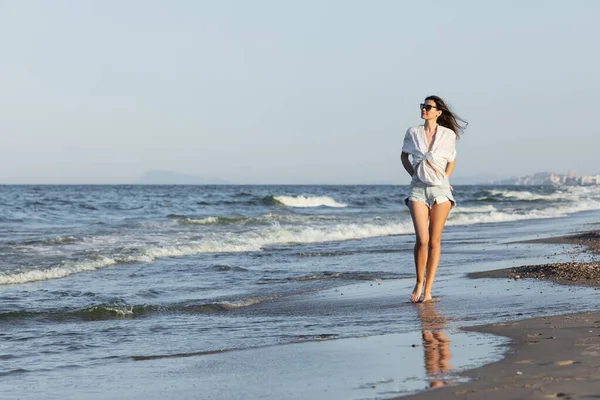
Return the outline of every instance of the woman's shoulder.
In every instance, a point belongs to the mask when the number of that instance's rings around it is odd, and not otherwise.
[[[416,125],[418,126],[413,126],[407,129],[407,134],[415,134],[424,129],[423,125]]]
[[[452,129],[438,125],[438,133],[440,133],[440,132],[445,136],[452,139],[456,139],[456,134]],[[441,132],[440,130],[441,128]]]

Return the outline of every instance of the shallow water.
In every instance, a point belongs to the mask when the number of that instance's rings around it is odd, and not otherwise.
[[[4,229],[0,241],[0,318],[1,396],[8,398],[109,398],[116,389],[126,398],[162,398],[169,393],[182,398],[273,398],[387,398],[457,380],[456,372],[500,358],[505,339],[461,332],[463,326],[597,308],[599,291],[526,280],[471,280],[464,277],[469,272],[572,258],[568,246],[513,243],[518,240],[559,235],[590,228],[600,219],[600,189],[457,187],[459,206],[453,211],[445,232],[442,258],[435,289],[442,302],[423,307],[406,302],[413,284],[412,239],[409,216],[401,202],[405,187],[260,186],[256,187],[0,187],[0,221]],[[428,351],[423,338],[430,331],[446,338],[450,358]]]

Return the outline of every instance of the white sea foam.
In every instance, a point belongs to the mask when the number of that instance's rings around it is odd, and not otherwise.
[[[318,220],[319,221],[334,220],[338,217],[331,215],[293,215],[295,214],[288,215],[284,215],[272,213],[268,213],[257,219],[266,222],[280,221],[283,222],[305,222]]]
[[[98,306],[90,308],[89,311],[93,312],[96,311],[112,312],[118,316],[124,317],[126,316],[130,316],[134,315],[133,306],[127,305],[123,305],[125,306]]]
[[[214,224],[219,222],[219,218],[214,216],[213,216],[208,217],[199,219],[187,218],[183,221],[187,223],[198,224],[204,225],[205,224]]]
[[[127,316],[132,315],[134,314],[133,309],[133,307],[129,306],[125,307],[106,307],[106,311],[111,311],[120,316]]]
[[[185,224],[210,225],[211,224],[222,224],[243,223],[251,221],[251,218],[241,217],[228,217],[211,216],[199,219],[195,218],[181,218],[179,221]]]
[[[490,205],[483,205],[485,206],[464,207],[459,207],[453,212],[458,213],[489,213],[497,211],[497,210],[494,206]]]
[[[530,201],[545,200],[547,201],[564,199],[566,193],[560,192],[554,192],[556,193],[546,195],[542,194],[537,194],[527,191],[496,190],[490,190],[489,193],[493,196],[500,196],[502,197],[525,201]]]
[[[204,253],[243,252],[261,251],[265,246],[283,244],[319,243],[404,234],[412,232],[412,223],[407,222],[381,225],[367,224],[341,224],[319,227],[283,227],[276,225],[259,231],[242,234],[233,233],[208,236],[201,243],[145,248],[143,257],[137,256],[135,260],[148,262],[153,259],[171,257],[178,257]],[[148,260],[141,260],[146,256]]]
[[[149,263],[159,258],[180,257],[204,253],[221,253],[261,251],[265,246],[289,243],[313,243],[348,240],[408,233],[412,231],[412,224],[407,221],[406,223],[396,223],[384,225],[362,224],[341,224],[319,227],[283,227],[275,225],[263,230],[241,234],[234,233],[209,235],[201,242],[181,244],[187,242],[186,238],[179,238],[169,245],[148,247],[136,255],[105,257],[99,260],[78,262],[45,269],[37,269],[29,271],[0,275],[0,284],[18,284],[66,277],[81,272],[88,272],[117,264],[130,263]]]
[[[493,211],[489,213],[462,213],[459,211],[451,213],[446,225],[466,225],[484,223],[494,223],[515,221],[522,220],[538,219],[559,218],[577,212],[595,210],[600,209],[600,202],[593,200],[588,200],[575,203],[570,203],[569,205],[549,207],[541,210],[531,210],[524,212],[509,212]]]
[[[228,309],[233,309],[245,307],[271,300],[276,299],[276,296],[272,296],[268,297],[261,297],[249,298],[241,300],[235,301],[226,301],[218,303],[220,305],[224,308],[230,310]]]
[[[81,272],[93,271],[95,270],[113,265],[117,263],[115,259],[108,257],[103,257],[102,259],[93,261],[88,261],[77,263],[62,265],[47,269],[26,271],[4,275],[0,275],[0,284],[17,284],[33,282],[51,279],[63,278],[64,277]]]
[[[272,213],[268,213],[262,216],[252,218],[246,217],[227,217],[211,216],[199,219],[193,218],[182,218],[181,222],[188,224],[208,225],[215,224],[240,223],[249,223],[253,222],[258,223],[270,223],[275,221],[288,222],[305,222],[311,220],[328,220],[336,218],[332,216],[306,215],[284,215]]]
[[[489,190],[489,194],[494,197],[503,197],[509,199],[514,199],[524,201],[537,201],[541,200],[548,201],[577,201],[581,199],[598,199],[600,196],[600,186],[596,185],[594,186],[566,186],[556,190],[554,193],[548,194],[540,194],[527,191],[501,190]],[[480,200],[486,199],[488,196],[480,198]]]
[[[304,197],[306,196],[274,196],[274,200],[282,205],[292,207],[317,207],[321,206],[336,207],[340,208],[343,207],[347,207],[347,205],[343,203],[336,202],[333,198],[326,196]]]

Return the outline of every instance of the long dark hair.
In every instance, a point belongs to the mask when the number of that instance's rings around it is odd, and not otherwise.
[[[426,97],[425,101],[430,100],[436,102],[436,108],[443,113],[438,117],[437,122],[438,125],[448,128],[455,132],[458,140],[461,134],[463,134],[468,125],[468,122],[464,120],[451,111],[442,98],[434,95]],[[462,124],[458,123],[461,122]]]

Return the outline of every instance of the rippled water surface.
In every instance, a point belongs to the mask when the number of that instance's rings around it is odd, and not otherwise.
[[[370,355],[386,347],[409,360],[412,341],[424,341],[423,331],[444,332],[450,341],[451,369],[438,365],[439,382],[452,381],[454,372],[498,357],[497,342],[473,336],[469,341],[456,329],[460,326],[595,307],[597,292],[586,289],[556,287],[545,282],[471,281],[464,277],[466,272],[508,267],[550,258],[558,260],[570,257],[567,247],[513,243],[519,240],[558,235],[597,227],[600,205],[600,187],[523,187],[455,186],[458,205],[451,213],[444,236],[443,253],[436,288],[443,301],[424,311],[406,302],[412,283],[412,224],[403,200],[409,188],[402,186],[0,186],[0,359],[0,391],[21,398],[53,398],[25,388],[44,383],[63,399],[70,381],[73,398],[107,398],[110,388],[97,383],[86,389],[86,375],[119,373],[131,378],[129,397],[161,398],[160,381],[191,391],[192,374],[208,398],[243,398],[243,392],[267,398],[285,397],[285,391],[263,392],[270,368],[245,370],[243,366],[262,357],[298,357],[297,352],[306,352],[307,362],[317,365],[322,351],[331,352],[333,364],[301,379],[294,363],[286,364],[289,376],[314,383],[312,397],[319,398],[327,384],[318,385],[318,374],[350,363],[353,357],[367,360],[359,347],[342,357],[345,341],[369,337]],[[410,392],[436,381],[434,371],[427,370],[427,353],[419,353],[419,373],[401,368],[374,392],[358,389],[372,378],[331,377],[331,388],[343,398],[383,398]],[[227,380],[243,374],[245,392]],[[289,396],[300,399],[304,390],[298,382]],[[173,377],[157,376],[156,370],[173,372]],[[488,350],[480,351],[467,343],[480,343]],[[213,365],[195,370],[201,362]]]

